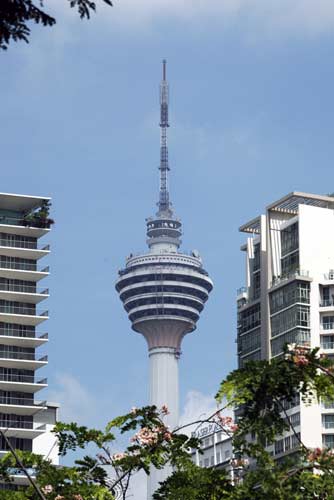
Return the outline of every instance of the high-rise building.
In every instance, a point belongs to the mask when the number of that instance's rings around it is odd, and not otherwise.
[[[0,428],[6,435],[15,449],[32,451],[46,456],[49,452],[52,460],[57,463],[57,449],[54,445],[55,437],[49,432],[56,419],[57,405],[47,403],[36,396],[41,390],[47,387],[47,378],[38,375],[40,369],[47,365],[48,359],[45,350],[48,340],[48,334],[41,330],[49,316],[43,304],[49,296],[49,289],[39,285],[42,280],[49,276],[49,267],[39,263],[41,259],[48,256],[50,252],[49,245],[39,243],[39,239],[49,233],[51,221],[48,217],[49,199],[38,197],[0,193]],[[6,441],[0,436],[0,457],[9,450]],[[39,348],[43,349],[43,353],[39,355]]]
[[[177,427],[179,415],[178,363],[181,352],[181,343],[184,336],[195,330],[198,319],[213,285],[207,273],[203,268],[201,258],[196,250],[190,255],[180,252],[181,222],[175,215],[169,198],[168,179],[169,168],[167,143],[168,113],[168,84],[166,78],[166,62],[163,61],[163,77],[160,87],[160,98],[161,114],[160,118],[161,136],[160,161],[160,189],[157,215],[147,219],[147,242],[149,251],[140,255],[130,255],[127,259],[125,269],[120,271],[116,287],[134,330],[144,336],[148,344],[150,368],[149,383],[149,403],[158,407],[166,404],[170,412],[167,418],[167,423],[172,428]],[[166,478],[170,471],[168,467],[161,471],[152,470],[149,480],[148,499],[156,489],[159,483]]]
[[[334,197],[294,192],[267,206],[265,213],[242,225],[240,231],[249,235],[246,242],[241,248],[245,255],[246,265],[246,286],[239,290],[237,299],[238,311],[238,359],[240,368],[249,360],[270,359],[280,356],[286,343],[295,343],[302,346],[320,347],[322,352],[334,357]],[[312,448],[326,446],[334,447],[334,404],[314,404],[307,406],[300,402],[298,394],[294,403],[290,402],[285,409],[293,426],[306,446]],[[272,445],[272,453],[278,458],[291,453],[300,446],[298,439],[292,432],[287,432]]]

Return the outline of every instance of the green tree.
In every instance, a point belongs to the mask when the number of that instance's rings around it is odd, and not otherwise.
[[[58,423],[55,430],[59,440],[60,455],[95,445],[96,453],[85,456],[71,467],[56,468],[49,462],[36,455],[20,453],[25,465],[35,470],[36,481],[48,500],[111,500],[117,491],[125,500],[131,476],[142,469],[149,475],[151,467],[162,468],[168,462],[174,466],[174,473],[163,482],[153,497],[157,500],[303,500],[313,499],[329,500],[334,498],[334,451],[326,448],[308,449],[301,440],[291,424],[285,403],[295,401],[298,395],[307,405],[320,400],[334,401],[334,362],[325,356],[319,354],[319,350],[291,345],[286,348],[285,356],[271,361],[250,362],[242,369],[233,371],[221,384],[217,396],[217,402],[226,401],[225,407],[237,407],[241,410],[237,425],[219,409],[209,417],[195,423],[216,423],[225,434],[233,436],[235,455],[230,465],[234,473],[232,480],[224,471],[198,467],[190,461],[189,448],[198,448],[200,452],[199,441],[181,434],[183,427],[171,432],[164,423],[164,418],[168,411],[166,407],[160,409],[150,406],[139,409],[133,408],[129,413],[110,421],[104,430],[89,429],[74,423]],[[267,448],[287,431],[293,432],[299,444],[293,456],[284,461],[276,461]],[[17,465],[12,455],[8,455],[0,460],[0,479],[10,481],[10,474]],[[3,493],[1,498],[10,500],[39,499],[31,487],[24,491]],[[119,438],[130,434],[130,445],[120,453]],[[251,433],[255,439],[250,439]]]
[[[33,22],[45,26],[52,26],[56,23],[56,19],[47,13],[44,9],[45,0],[1,0],[0,5],[0,49],[7,49],[11,41],[24,41],[28,43],[30,32],[29,22]],[[92,12],[96,11],[96,2],[91,0],[59,0],[60,1],[68,1],[69,7],[77,9],[81,19],[89,19]],[[112,0],[99,0],[105,4],[112,6]]]

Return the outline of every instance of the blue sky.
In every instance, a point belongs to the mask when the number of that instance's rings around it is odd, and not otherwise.
[[[132,406],[147,402],[147,358],[145,341],[131,329],[114,287],[118,269],[122,267],[128,254],[145,250],[145,218],[155,212],[158,192],[159,130],[158,90],[162,58],[167,58],[171,98],[169,145],[171,170],[171,198],[184,227],[183,249],[199,249],[215,286],[195,333],[184,340],[180,374],[182,405],[194,396],[205,405],[223,377],[236,366],[236,289],[243,284],[243,259],[239,249],[244,237],[237,232],[240,224],[259,214],[265,205],[293,190],[321,193],[333,192],[333,92],[334,10],[333,1],[289,0],[141,0],[116,0],[113,9],[101,7],[89,22],[80,21],[63,0],[48,0],[44,6],[57,15],[58,24],[52,29],[33,26],[30,44],[13,44],[1,57],[2,131],[0,137],[2,165],[1,191],[52,196],[55,226],[48,240],[52,246],[50,287],[49,356],[49,398],[63,402],[63,416],[99,425]]]

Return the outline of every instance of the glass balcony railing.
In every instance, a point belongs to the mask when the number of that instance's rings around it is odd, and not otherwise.
[[[0,427],[3,428],[14,428],[29,429],[33,429],[33,422],[22,421],[12,420],[1,420],[0,418]]]
[[[39,339],[43,339],[47,340],[48,338],[48,333],[41,334],[38,338],[36,335],[35,331],[26,331],[13,328],[15,329],[0,329],[0,336],[20,337],[24,338],[28,338],[35,339],[35,338]]]
[[[334,349],[334,342],[322,342],[321,344],[321,348],[326,350],[330,349]]]
[[[322,323],[321,325],[321,328],[324,330],[330,330],[334,329],[334,322],[330,322],[326,323]]]
[[[47,288],[37,288],[36,286],[23,284],[1,283],[0,281],[0,291],[7,291],[25,293],[48,295],[49,293],[49,289]]]
[[[31,241],[27,241],[20,239],[12,239],[0,238],[0,246],[10,247],[17,248],[32,249],[36,250],[49,251],[50,249],[50,245],[38,246],[37,242]]]
[[[39,380],[35,380],[35,377],[32,375],[13,374],[11,373],[0,373],[0,383],[3,382],[12,382],[29,383],[33,384],[46,385],[47,383],[47,378],[44,378]]]
[[[27,220],[23,218],[25,217],[18,218],[20,217],[11,217],[4,215],[0,215],[0,224],[9,225],[21,226],[25,227],[29,227],[44,228],[49,229],[51,223],[49,219],[43,220],[41,219],[37,220]]]
[[[40,316],[48,316],[48,311],[43,310],[45,311],[36,310],[35,308],[19,307],[4,305],[0,305],[0,313],[9,314],[19,315]]]
[[[31,406],[42,407],[46,405],[46,401],[42,402],[35,403],[33,399],[31,398],[24,398],[0,396],[0,405],[10,405],[27,406]]]
[[[277,276],[274,276],[271,282],[270,286],[272,287],[284,281],[288,280],[292,278],[308,278],[309,276],[309,271],[307,270],[296,269],[294,271]]]
[[[9,351],[0,351],[0,358],[3,359],[10,359],[25,360],[29,360],[42,362],[46,362],[48,359],[47,355],[44,356],[38,359],[36,359],[35,353],[28,352],[24,351],[15,352]]]
[[[320,307],[327,307],[334,306],[334,300],[332,299],[323,299],[320,303]]]
[[[49,272],[49,266],[44,267],[46,268],[40,269],[37,267],[37,263],[18,262],[12,261],[14,262],[7,262],[3,260],[1,261],[0,262],[0,268],[6,269],[21,270],[33,271],[44,272],[46,273]]]

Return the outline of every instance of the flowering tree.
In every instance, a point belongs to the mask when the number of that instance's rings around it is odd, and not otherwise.
[[[58,423],[55,430],[59,440],[61,454],[95,445],[97,452],[77,461],[73,467],[57,468],[36,455],[20,453],[26,465],[35,469],[36,480],[46,500],[110,500],[116,497],[126,499],[130,480],[135,473],[143,469],[148,475],[151,467],[162,468],[168,462],[174,466],[174,472],[161,486],[154,496],[155,500],[275,500],[334,499],[334,455],[332,450],[324,448],[308,449],[301,440],[291,424],[284,402],[295,402],[298,395],[307,405],[320,400],[334,401],[334,362],[327,357],[319,354],[319,350],[292,345],[286,347],[285,356],[271,361],[250,362],[243,368],[232,372],[221,384],[216,397],[219,405],[223,400],[227,403],[207,418],[194,423],[214,423],[220,430],[233,438],[235,455],[229,466],[236,472],[232,481],[223,470],[201,469],[190,462],[189,449],[199,447],[199,441],[182,434],[185,426],[172,430],[165,425],[164,418],[168,411],[165,406],[160,409],[150,406],[138,409],[134,408],[127,414],[112,420],[103,431],[70,424]],[[299,443],[298,452],[284,462],[276,462],[268,451],[268,447],[286,431],[293,432]],[[15,500],[39,498],[31,487],[23,492],[7,492],[1,494],[1,498]],[[10,480],[9,475],[16,463],[12,456],[8,455],[0,461],[0,478]],[[230,416],[223,415],[224,408],[239,408],[237,425]],[[129,435],[129,445],[121,452],[118,438]]]

